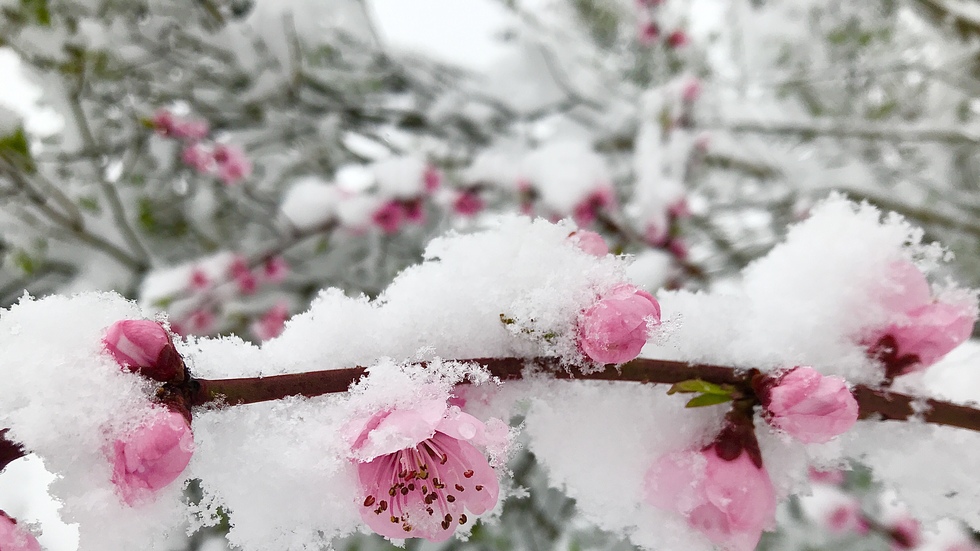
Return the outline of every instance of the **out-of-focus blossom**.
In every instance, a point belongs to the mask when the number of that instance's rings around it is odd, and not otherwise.
[[[262,273],[264,280],[273,283],[278,283],[283,281],[289,273],[289,266],[285,258],[280,255],[268,257],[263,263]]]
[[[628,284],[621,284],[600,299],[579,316],[578,325],[578,342],[583,352],[594,361],[602,363],[623,363],[635,358],[646,343],[651,327],[660,323],[660,306],[656,299],[648,293]]]
[[[262,341],[269,340],[278,336],[282,333],[285,323],[289,316],[288,304],[284,302],[280,302],[272,307],[259,318],[253,322],[250,328],[254,336]]]
[[[680,48],[685,46],[690,42],[688,35],[682,30],[675,30],[668,35],[666,41],[668,45],[672,48]]]
[[[212,151],[205,145],[198,143],[187,145],[183,150],[181,156],[182,161],[188,166],[200,173],[210,173],[215,166],[215,161]]]
[[[453,210],[457,215],[464,216],[474,216],[484,209],[484,202],[476,191],[468,190],[460,193],[453,203]]]
[[[615,203],[614,195],[612,189],[607,187],[603,187],[596,190],[590,194],[577,205],[573,208],[573,218],[580,227],[586,227],[595,221],[601,211],[613,207]]]
[[[386,234],[393,234],[399,231],[405,219],[405,212],[403,206],[397,201],[391,200],[380,206],[372,215],[372,222]]]
[[[134,506],[152,499],[154,493],[174,482],[188,465],[194,450],[193,433],[184,415],[163,407],[154,407],[151,416],[130,433],[115,441],[112,448],[113,482],[126,503]]]
[[[226,185],[233,185],[244,179],[251,175],[253,167],[251,162],[248,158],[243,149],[233,144],[220,144],[215,146],[213,156],[217,166],[217,171],[219,179]]]
[[[428,165],[423,174],[423,188],[425,192],[430,194],[435,192],[441,186],[442,176],[439,170],[435,167],[431,165]]]
[[[645,21],[640,23],[637,38],[641,45],[648,46],[654,44],[659,39],[661,32],[659,25],[655,22],[651,21]]]
[[[578,230],[569,235],[569,240],[575,244],[578,248],[587,253],[599,257],[603,257],[607,255],[609,251],[608,246],[602,236],[595,232],[587,230]]]

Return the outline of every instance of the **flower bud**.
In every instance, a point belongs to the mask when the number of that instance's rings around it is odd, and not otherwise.
[[[784,431],[803,443],[823,443],[850,429],[858,419],[858,404],[842,378],[823,375],[810,367],[797,367],[777,378],[762,382],[757,391],[765,411],[765,417],[770,424]]]
[[[0,550],[5,551],[41,551],[40,544],[30,532],[17,524],[17,522],[0,510]]]
[[[120,320],[110,326],[103,340],[104,347],[115,360],[119,364],[132,372],[137,372],[141,375],[162,382],[180,381],[184,374],[184,364],[174,346],[169,334],[163,326],[153,320]]]
[[[163,407],[154,407],[151,416],[134,430],[114,442],[112,450],[113,481],[124,501],[131,506],[147,501],[153,494],[176,480],[188,465],[194,450],[193,434],[187,420],[183,414]]]
[[[569,240],[577,246],[583,251],[597,257],[603,257],[607,255],[609,251],[608,247],[602,236],[595,232],[587,230],[578,230],[569,235]]]
[[[646,343],[651,325],[660,324],[660,305],[652,295],[629,284],[621,284],[580,315],[578,323],[579,337],[579,345],[584,353],[594,361],[602,363],[622,363],[634,359]]]

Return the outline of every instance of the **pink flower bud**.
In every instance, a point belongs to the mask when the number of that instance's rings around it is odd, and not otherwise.
[[[644,239],[647,244],[654,247],[663,247],[667,244],[669,236],[666,225],[651,222],[646,225],[644,233]]]
[[[425,192],[430,194],[435,192],[440,187],[442,179],[440,171],[435,167],[431,165],[428,165],[423,174],[423,184]]]
[[[483,201],[476,191],[467,190],[459,194],[453,204],[453,211],[458,215],[466,217],[473,216],[479,213],[485,206]]]
[[[646,343],[651,326],[660,324],[660,305],[652,295],[629,284],[621,284],[581,314],[578,321],[579,345],[583,352],[594,361],[602,363],[623,363],[635,358]]]
[[[691,450],[669,454],[657,460],[647,473],[644,482],[645,501],[658,508],[679,513],[689,525],[726,551],[752,551],[760,539],[762,531],[771,525],[775,517],[776,500],[774,488],[765,468],[756,465],[748,453],[739,453],[734,459],[726,460],[718,455],[717,446],[713,445],[699,451]]]
[[[587,230],[578,230],[569,235],[569,240],[586,253],[599,257],[603,257],[607,255],[609,251],[608,247],[602,236],[595,232]]]
[[[150,499],[155,492],[169,485],[179,477],[190,461],[194,448],[193,436],[188,422],[182,414],[162,407],[154,407],[151,416],[133,431],[114,442],[112,450],[113,475],[112,480],[124,501],[132,507]]]
[[[205,174],[210,172],[215,164],[212,152],[204,145],[195,143],[185,147],[181,154],[181,158],[184,163],[198,172]]]
[[[667,40],[667,44],[672,48],[680,48],[687,45],[689,42],[689,38],[687,34],[682,30],[675,30],[668,35]]]
[[[278,336],[282,333],[285,323],[289,316],[288,304],[281,302],[271,308],[252,324],[250,328],[254,336],[262,341],[269,340]]]
[[[920,523],[915,519],[907,515],[903,515],[888,526],[888,533],[891,538],[891,548],[895,551],[900,551],[912,549],[920,545],[922,538],[922,531]]]
[[[576,223],[581,227],[585,227],[591,224],[598,216],[599,212],[614,205],[615,201],[612,189],[606,187],[602,187],[594,191],[578,204],[574,207],[572,216]]]
[[[696,78],[691,78],[685,82],[681,93],[682,101],[689,104],[697,100],[701,96],[702,89],[700,80]]]
[[[685,241],[679,238],[675,238],[670,240],[667,246],[668,251],[677,259],[681,261],[686,260],[689,254],[689,250]]]
[[[18,525],[17,522],[2,511],[0,511],[0,550],[5,551],[41,551],[40,544],[33,535],[26,529]]]
[[[210,278],[204,270],[199,268],[192,269],[190,280],[190,286],[192,289],[200,291],[208,288],[211,283]]]
[[[151,120],[153,126],[157,133],[163,136],[171,136],[173,132],[176,121],[174,115],[169,110],[163,109],[159,109],[154,114]]]
[[[638,41],[645,46],[649,46],[655,43],[660,36],[661,32],[659,25],[655,22],[651,21],[641,22],[638,32]]]
[[[263,264],[263,276],[266,281],[274,283],[278,283],[283,281],[289,272],[289,266],[286,260],[281,256],[278,255],[267,258]]]
[[[218,178],[226,185],[232,185],[251,175],[252,171],[252,164],[242,149],[236,145],[224,144],[218,144],[214,150],[214,159],[218,167]]]
[[[175,381],[184,375],[184,364],[176,350],[169,334],[161,324],[150,320],[120,320],[110,326],[103,340],[104,347],[117,363],[131,371],[161,382]]]
[[[207,137],[210,131],[208,122],[203,120],[189,119],[180,119],[174,125],[172,131],[173,136],[189,140],[199,140]]]
[[[372,222],[386,234],[393,234],[398,232],[402,225],[405,219],[405,214],[403,206],[397,201],[392,200],[385,203],[375,211],[372,217]]]
[[[770,378],[756,385],[760,400],[764,408],[767,421],[772,425],[785,431],[795,438],[805,443],[823,443],[848,430],[854,425],[858,417],[858,404],[842,378],[823,375],[810,367],[803,366],[795,368],[775,379]]]
[[[426,219],[426,214],[423,202],[420,198],[415,200],[403,202],[403,211],[407,222],[415,224],[423,224]]]

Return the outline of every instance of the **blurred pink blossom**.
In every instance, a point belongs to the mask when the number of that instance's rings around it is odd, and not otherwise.
[[[867,534],[870,528],[869,524],[859,504],[855,499],[848,502],[840,504],[832,508],[828,513],[825,520],[826,525],[829,530],[836,533],[845,533],[852,532],[863,535]]]
[[[612,189],[608,187],[603,187],[594,191],[574,207],[572,215],[576,223],[581,227],[585,227],[591,224],[597,218],[600,211],[614,206],[615,200]]]
[[[455,407],[448,407],[445,400],[422,399],[414,408],[390,409],[351,421],[343,431],[350,443],[364,497],[360,510],[361,517],[372,530],[389,538],[421,537],[436,542],[447,540],[458,526],[467,522],[467,513],[478,515],[495,508],[499,491],[498,477],[484,455],[475,445],[491,445],[493,440],[506,437],[506,427],[502,435],[483,422]]]
[[[282,333],[285,323],[289,316],[288,304],[284,302],[280,302],[272,307],[259,318],[253,322],[250,328],[254,336],[262,341],[269,340],[278,336]]]
[[[608,246],[601,235],[595,232],[587,230],[578,230],[569,235],[569,240],[586,253],[599,257],[603,257],[607,255],[609,251]]]
[[[263,262],[262,274],[266,282],[277,283],[284,281],[290,270],[289,265],[282,255],[276,255],[268,258]]]
[[[675,30],[668,35],[667,40],[667,45],[673,48],[680,48],[686,46],[689,42],[689,38],[687,34],[682,30]]]
[[[196,119],[176,119],[173,125],[171,133],[175,137],[195,141],[200,140],[208,136],[210,129],[208,122],[204,120]]]
[[[399,231],[405,219],[405,212],[403,207],[398,201],[390,200],[377,209],[372,216],[372,222],[386,234],[393,234]]]
[[[42,551],[39,543],[31,532],[17,524],[15,520],[2,511],[0,511],[0,550],[5,551]]]
[[[578,321],[579,346],[586,355],[594,361],[602,363],[623,363],[635,358],[646,343],[651,327],[660,323],[660,305],[652,295],[629,284],[621,284],[602,297],[593,305],[580,314]]]
[[[190,286],[192,289],[200,291],[206,289],[210,286],[211,282],[210,278],[204,270],[200,268],[194,268],[191,273],[190,282]]]
[[[230,144],[220,144],[215,146],[213,156],[217,166],[218,178],[226,185],[232,185],[251,175],[253,167],[251,162],[246,155],[243,149],[236,145]]]
[[[168,109],[158,109],[151,119],[151,123],[158,134],[165,136],[171,136],[176,122],[176,118]]]
[[[188,166],[200,173],[208,173],[214,168],[215,164],[213,154],[209,148],[199,143],[195,143],[187,146],[183,149],[181,156],[182,161]]]
[[[104,347],[117,363],[131,371],[161,382],[173,381],[184,372],[184,364],[174,346],[169,333],[160,323],[150,320],[121,320],[112,324],[103,338]]]
[[[891,548],[895,551],[909,550],[919,546],[922,541],[922,531],[921,524],[915,519],[907,515],[903,515],[889,523],[887,527],[891,540]]]
[[[644,485],[646,501],[657,508],[678,513],[685,518],[688,524],[726,551],[752,551],[760,539],[762,531],[771,525],[774,519],[776,504],[775,492],[768,474],[764,468],[755,464],[745,450],[729,461],[720,457],[716,444],[699,451],[690,450],[669,454],[658,459],[646,474]]]
[[[645,46],[649,46],[655,43],[659,39],[661,32],[659,25],[653,21],[642,21],[639,26],[637,38],[640,44]]]
[[[423,188],[425,192],[430,194],[435,192],[440,187],[442,180],[442,176],[439,170],[435,167],[431,165],[427,165],[423,174]]]
[[[476,215],[485,207],[484,202],[476,191],[467,190],[460,193],[455,200],[453,204],[453,211],[458,215],[466,217]]]
[[[856,423],[858,416],[858,405],[843,379],[839,377],[825,376],[808,366],[798,366],[776,378],[766,378],[766,382],[759,383],[756,388],[768,422],[804,443],[823,443],[848,430]]]
[[[152,499],[154,493],[177,480],[188,464],[194,451],[193,435],[187,420],[182,414],[163,407],[153,407],[151,416],[138,427],[123,437],[115,441],[112,448],[113,481],[123,500],[132,507]]]

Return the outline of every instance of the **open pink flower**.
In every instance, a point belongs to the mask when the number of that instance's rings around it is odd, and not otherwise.
[[[253,167],[244,150],[238,146],[231,144],[219,144],[214,149],[213,157],[217,165],[218,178],[226,185],[232,185],[251,175]]]
[[[184,363],[175,348],[169,333],[160,323],[150,320],[121,320],[112,324],[103,338],[104,347],[117,363],[131,371],[161,382],[174,381],[184,374]]]
[[[776,378],[764,378],[756,385],[760,400],[765,410],[765,417],[770,424],[785,431],[795,438],[805,443],[823,443],[848,430],[856,423],[858,416],[858,405],[842,377],[824,376],[809,366],[799,366]]]
[[[581,314],[578,321],[579,345],[584,353],[594,361],[602,363],[622,363],[634,359],[646,343],[651,326],[660,323],[660,305],[652,295],[629,284],[620,284]]]
[[[457,526],[467,522],[467,514],[478,515],[494,508],[500,491],[497,476],[484,455],[473,445],[489,445],[494,436],[486,424],[454,407],[448,407],[444,400],[424,400],[417,408],[387,410],[353,422],[345,429],[357,466],[358,476],[364,496],[360,504],[360,514],[367,525],[377,533],[390,538],[422,537],[431,541],[444,541],[453,534]]]
[[[910,261],[902,260],[891,264],[888,278],[875,292],[874,298],[890,312],[891,321],[883,327],[873,329],[862,339],[869,346],[869,354],[881,361],[885,368],[887,379],[924,369],[937,361],[969,337],[977,318],[976,305],[966,299],[957,303],[941,302],[933,298],[926,276]]]
[[[576,245],[583,251],[597,257],[603,257],[607,255],[609,251],[608,246],[601,235],[595,232],[587,230],[578,230],[569,235],[569,240]]]
[[[154,493],[175,481],[188,465],[194,450],[193,436],[187,420],[182,414],[163,407],[154,407],[151,416],[142,424],[130,433],[115,441],[111,450],[113,470],[112,480],[124,501],[131,506],[150,500]]]
[[[41,551],[40,544],[30,532],[17,524],[17,522],[2,511],[0,511],[0,550],[5,551]]]
[[[727,460],[718,455],[718,446],[712,445],[700,451],[690,450],[669,454],[658,459],[646,474],[644,485],[646,501],[658,508],[680,514],[690,526],[727,551],[752,551],[759,541],[762,531],[771,525],[775,516],[776,501],[774,489],[768,474],[764,468],[755,464],[749,453],[741,452],[733,459]]]

